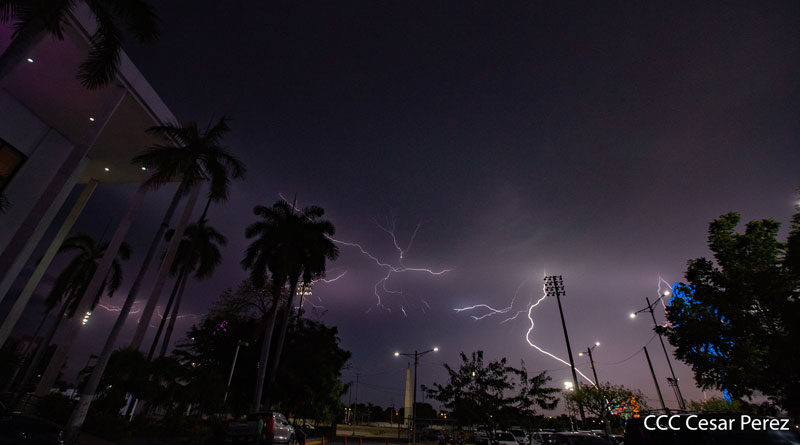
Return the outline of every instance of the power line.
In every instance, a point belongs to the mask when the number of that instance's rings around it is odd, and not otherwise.
[[[644,351],[642,348],[650,344],[655,338],[656,334],[654,333],[648,341],[644,345],[639,347],[636,351],[626,358],[622,360],[616,362],[610,363],[597,363],[598,365],[611,366],[617,365],[625,362],[633,358]]]

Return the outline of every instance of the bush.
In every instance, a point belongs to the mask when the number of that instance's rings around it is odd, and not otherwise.
[[[131,433],[133,437],[152,437],[182,439],[188,443],[195,444],[217,444],[223,441],[225,432],[226,422],[216,417],[210,417],[206,419],[195,417],[171,416],[158,420],[143,418],[141,416],[136,418],[131,426]]]
[[[86,419],[84,429],[85,431],[107,440],[116,441],[125,436],[130,424],[125,421],[124,417],[117,414],[111,414],[94,410],[90,410],[90,412]]]
[[[75,405],[75,401],[68,397],[59,393],[50,393],[41,398],[37,404],[35,412],[37,416],[54,422],[60,425],[64,425],[68,420]]]

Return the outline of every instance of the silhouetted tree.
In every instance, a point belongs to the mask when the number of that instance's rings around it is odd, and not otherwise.
[[[792,226],[787,242],[780,242],[777,237],[780,224],[770,219],[749,222],[743,234],[735,231],[740,219],[737,213],[724,214],[709,225],[708,245],[715,259],[698,258],[689,261],[685,284],[679,285],[667,309],[669,325],[659,328],[676,348],[675,356],[692,366],[696,382],[703,388],[727,390],[734,399],[752,396],[756,391],[766,395],[775,403],[795,416],[800,415],[800,363],[795,356],[800,337],[800,211],[792,217]]]

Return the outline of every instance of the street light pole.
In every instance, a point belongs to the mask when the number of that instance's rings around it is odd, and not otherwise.
[[[231,383],[238,357],[239,352],[241,345],[246,347],[250,345],[248,343],[241,340],[240,339],[237,343],[234,356],[225,391],[223,401],[223,410],[228,396]]]
[[[415,349],[414,356],[414,376],[413,385],[412,408],[412,441],[413,445],[416,445],[417,432],[416,423],[416,406],[417,384],[417,376],[418,360],[419,354]]]
[[[545,289],[548,296],[555,296],[557,300],[568,354],[574,386],[577,390],[579,387],[579,383],[577,377],[575,366],[564,316],[560,297],[564,292],[563,280],[561,276],[545,276]],[[578,404],[582,425],[585,424],[585,413],[582,405]]]
[[[397,352],[393,353],[397,357],[401,355],[414,358],[414,376],[413,381],[412,414],[411,427],[412,443],[416,445],[416,435],[417,431],[416,426],[416,404],[417,382],[417,372],[419,357],[431,352],[438,352],[438,346],[425,351],[419,352],[416,349],[413,354]]]

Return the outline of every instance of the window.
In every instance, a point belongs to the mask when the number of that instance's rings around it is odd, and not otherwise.
[[[0,192],[2,192],[15,174],[19,169],[26,159],[26,156],[14,148],[4,140],[0,139]]]

